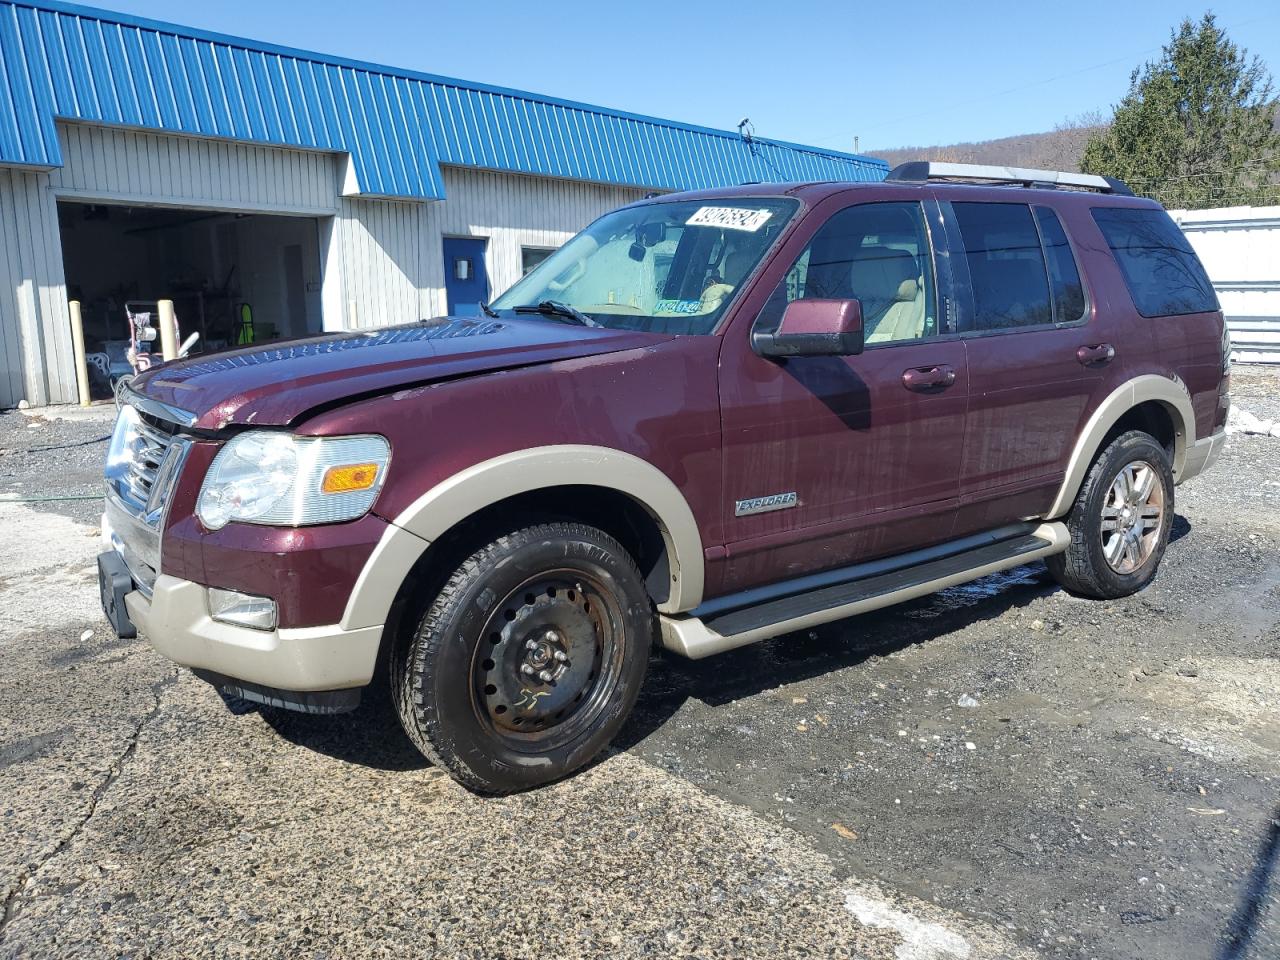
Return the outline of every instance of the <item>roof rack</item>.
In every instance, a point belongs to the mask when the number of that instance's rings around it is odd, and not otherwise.
[[[1018,185],[1031,188],[1064,188],[1081,189],[1126,196],[1133,196],[1131,189],[1119,179],[1090,174],[999,166],[930,161],[912,161],[898,165],[888,174],[887,181],[908,183],[945,182],[970,182]]]

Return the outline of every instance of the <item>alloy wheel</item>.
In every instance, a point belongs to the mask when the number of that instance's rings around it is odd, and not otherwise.
[[[1155,467],[1146,461],[1134,461],[1127,464],[1119,471],[1107,493],[1101,514],[1100,531],[1104,558],[1111,568],[1121,575],[1132,574],[1145,564],[1157,547],[1164,518],[1166,498],[1164,485]]]

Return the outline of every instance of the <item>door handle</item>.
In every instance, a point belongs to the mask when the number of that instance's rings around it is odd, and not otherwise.
[[[1114,359],[1116,352],[1114,346],[1108,343],[1103,343],[1094,345],[1081,345],[1076,352],[1076,358],[1083,365],[1104,365]]]
[[[910,368],[902,374],[903,385],[908,389],[921,392],[944,389],[954,384],[956,380],[956,374],[954,368],[949,365],[944,364],[928,367]]]

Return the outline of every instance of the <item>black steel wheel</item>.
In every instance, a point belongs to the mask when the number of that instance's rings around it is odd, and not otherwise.
[[[482,631],[488,642],[478,644],[473,658],[472,683],[474,703],[483,723],[518,749],[541,749],[570,740],[604,708],[621,666],[623,643],[619,630],[623,618],[616,599],[603,584],[577,570],[562,569],[538,575],[509,593],[497,606]]]
[[[642,681],[654,633],[654,614],[640,574],[628,553],[611,537],[594,527],[556,522],[514,531],[477,550],[455,570],[424,614],[406,648],[393,658],[393,692],[405,731],[424,754],[469,788],[491,794],[532,787],[564,776],[588,762],[613,737],[632,707]]]

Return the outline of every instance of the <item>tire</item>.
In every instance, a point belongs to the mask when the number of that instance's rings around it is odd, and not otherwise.
[[[562,778],[586,764],[611,741],[629,714],[641,688],[655,632],[655,614],[636,564],[618,542],[600,530],[577,523],[555,522],[514,530],[476,551],[454,570],[424,612],[406,646],[391,659],[391,690],[403,728],[416,747],[430,760],[474,792],[501,794],[534,787]]]
[[[1045,559],[1050,573],[1063,588],[1074,595],[1098,599],[1115,599],[1133,594],[1148,585],[1154,577],[1167,546],[1174,513],[1174,481],[1167,451],[1151,436],[1141,431],[1129,431],[1116,438],[1102,451],[1091,468],[1065,521],[1071,538],[1066,552]]]

